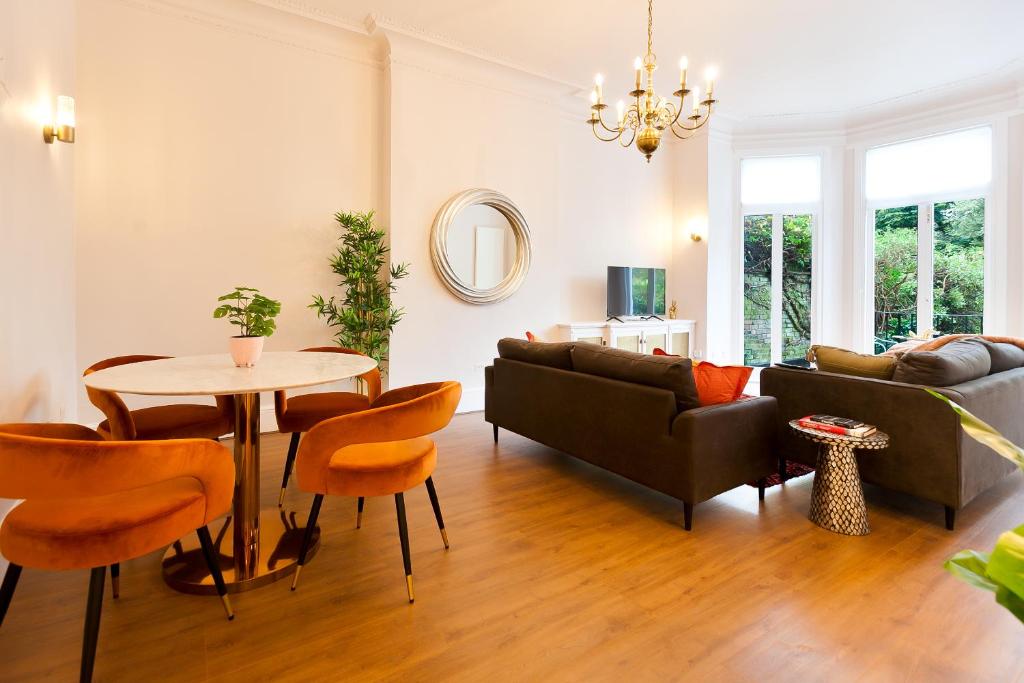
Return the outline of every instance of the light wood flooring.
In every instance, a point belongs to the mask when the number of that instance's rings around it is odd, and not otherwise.
[[[995,604],[992,596],[959,583],[942,569],[942,560],[963,547],[989,549],[999,532],[1024,521],[1024,485],[1017,474],[961,511],[956,532],[944,531],[941,507],[869,487],[867,493],[872,535],[853,539],[822,530],[806,520],[812,477],[769,489],[761,506],[755,489],[744,486],[696,507],[693,533],[682,531],[682,504],[506,431],[497,447],[481,414],[461,415],[437,437],[440,456],[435,479],[453,547],[444,552],[424,489],[406,493],[417,601],[407,604],[393,498],[368,499],[362,530],[354,529],[355,500],[327,498],[322,513],[323,547],[305,569],[298,592],[290,593],[287,580],[233,598],[237,619],[228,624],[216,598],[181,595],[162,584],[158,553],[124,564],[120,600],[105,599],[96,668],[97,681],[317,681],[340,680],[593,681],[1024,681],[1024,627]],[[88,573],[25,571],[0,636],[0,681],[76,680]],[[287,441],[283,435],[263,437],[263,504],[274,505]],[[285,504],[307,510],[311,497],[291,489]]]

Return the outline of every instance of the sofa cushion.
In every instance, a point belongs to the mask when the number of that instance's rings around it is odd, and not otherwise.
[[[967,339],[953,342],[933,351],[911,351],[904,354],[899,358],[892,380],[898,382],[940,387],[950,386],[980,378],[989,374],[992,362],[988,349],[976,339]]]
[[[566,370],[573,370],[571,351],[575,344],[571,342],[549,343],[511,338],[504,338],[498,341],[498,353],[501,358]]]
[[[1000,342],[993,342],[980,338],[973,340],[982,345],[988,350],[991,362],[990,374],[1002,372],[1024,366],[1024,349],[1012,344]]]
[[[577,344],[571,351],[573,369],[578,372],[665,389],[673,392],[680,410],[687,410],[701,406],[694,378],[691,359],[668,356],[658,356],[643,354],[591,344]]]
[[[892,379],[896,364],[896,359],[888,356],[878,356],[862,354],[836,347],[821,345],[815,345],[811,348],[818,370],[838,374],[886,380]]]
[[[753,367],[737,366],[719,366],[706,361],[702,361],[693,366],[695,382],[701,405],[706,406],[732,402],[739,399],[752,373]]]

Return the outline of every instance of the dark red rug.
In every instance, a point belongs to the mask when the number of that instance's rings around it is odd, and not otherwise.
[[[787,480],[806,475],[815,472],[814,468],[794,461],[787,461],[786,466]],[[774,473],[766,478],[766,487],[773,487],[782,483],[778,473]],[[750,486],[757,487],[757,482],[747,484]]]

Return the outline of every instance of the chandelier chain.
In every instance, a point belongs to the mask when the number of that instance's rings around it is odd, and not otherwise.
[[[647,55],[653,55],[653,0],[648,0],[648,32]]]

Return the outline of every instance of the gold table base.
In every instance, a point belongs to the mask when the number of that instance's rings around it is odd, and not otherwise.
[[[235,593],[247,591],[270,583],[295,571],[305,529],[296,513],[287,513],[279,509],[260,510],[260,393],[235,394],[235,430],[234,449],[235,481],[231,513],[218,528],[216,523],[210,525],[228,592]],[[166,583],[173,588],[186,593],[215,594],[216,590],[195,535],[173,544],[166,552],[163,561],[163,572]],[[317,528],[307,559],[317,550],[319,542],[319,532]]]
[[[228,593],[245,592],[268,584],[294,573],[305,529],[306,513],[288,512],[275,508],[261,511],[259,526],[259,558],[246,577],[237,569],[231,546],[232,517],[211,523],[210,527]],[[193,534],[169,547],[163,556],[162,567],[165,581],[172,589],[191,594],[216,595],[216,589],[203,555],[197,537]],[[307,555],[307,563],[319,548],[320,530],[314,530],[313,541]]]

